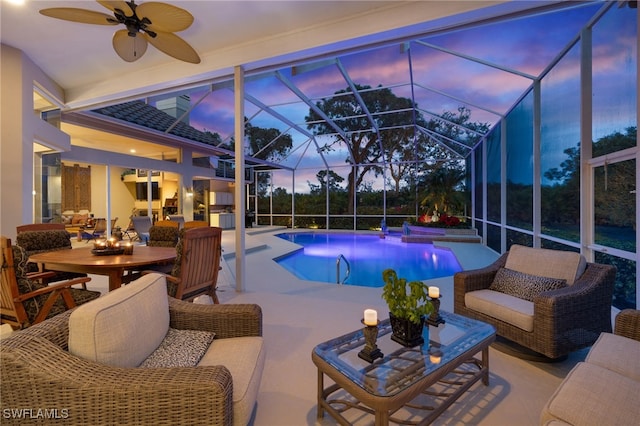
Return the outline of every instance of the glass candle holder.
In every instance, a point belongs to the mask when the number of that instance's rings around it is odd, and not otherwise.
[[[94,243],[94,249],[99,250],[103,250],[107,248],[107,241],[102,239],[98,240],[97,239]]]
[[[134,245],[129,242],[130,243],[126,243],[122,246],[124,250],[123,254],[128,255],[132,255],[133,253]]]

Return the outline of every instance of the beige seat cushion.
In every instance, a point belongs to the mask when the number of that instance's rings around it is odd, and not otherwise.
[[[580,362],[572,369],[546,405],[542,413],[541,423],[545,424],[554,418],[573,425],[635,425],[640,424],[640,405],[637,398],[640,393],[640,382],[636,381],[612,371],[594,364]]]
[[[234,425],[244,426],[248,424],[255,406],[265,360],[265,349],[262,337],[251,336],[225,339],[215,339],[201,360],[198,366],[208,366],[223,365],[230,371],[233,381],[233,411]]]
[[[91,302],[81,305],[69,317],[69,352],[79,357],[92,361],[119,367],[138,367],[160,344],[169,330],[169,309],[165,277],[159,274],[147,274],[126,286],[110,292]]]
[[[640,342],[629,338],[609,333],[602,333],[590,350],[586,358],[586,362],[604,367],[640,382]]]
[[[573,284],[577,278],[581,276],[586,268],[586,259],[581,254],[573,252],[527,247],[515,244],[510,247],[505,266],[506,268],[527,274],[566,280],[568,285]]]
[[[534,306],[533,302],[518,298],[501,292],[490,290],[477,290],[465,294],[465,305],[470,309],[484,314],[508,323],[521,329],[529,332],[533,331]]]

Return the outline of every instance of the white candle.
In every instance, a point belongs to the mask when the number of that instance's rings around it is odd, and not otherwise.
[[[376,311],[372,309],[365,309],[364,312],[364,324],[367,325],[373,326],[378,324],[377,315],[377,311]]]
[[[439,288],[434,286],[430,286],[428,289],[428,294],[430,298],[439,298]]]

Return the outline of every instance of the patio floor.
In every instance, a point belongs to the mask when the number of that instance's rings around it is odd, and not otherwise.
[[[273,235],[286,229],[262,227],[246,230],[246,289],[242,292],[236,292],[233,278],[235,266],[235,235],[233,230],[223,232],[223,267],[219,279],[219,296],[222,303],[256,303],[262,306],[267,357],[253,424],[259,426],[335,425],[335,421],[326,417],[321,421],[316,421],[316,408],[317,372],[311,360],[311,350],[319,343],[361,327],[360,319],[365,308],[376,308],[382,317],[386,316],[387,308],[381,297],[381,289],[305,281],[301,281],[271,260],[292,250],[296,246]],[[587,349],[574,353],[564,361],[556,363],[541,363],[522,360],[490,348],[490,386],[476,384],[445,412],[434,424],[441,425],[537,425],[542,408],[568,371],[586,355]],[[438,244],[450,248],[456,254],[464,269],[471,269],[487,265],[497,258],[497,253],[479,244],[443,242]],[[452,276],[429,281],[439,286],[443,295],[441,309],[452,311],[453,301],[453,284]],[[96,276],[89,286],[106,290],[106,278]],[[356,417],[351,420],[358,425],[371,425],[371,419]]]

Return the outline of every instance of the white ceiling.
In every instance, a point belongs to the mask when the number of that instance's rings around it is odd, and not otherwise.
[[[320,56],[338,50],[352,49],[362,45],[393,39],[458,23],[537,6],[544,2],[462,1],[332,1],[303,0],[293,1],[166,1],[190,11],[195,17],[193,26],[177,34],[190,43],[201,56],[202,62],[196,65],[182,62],[165,55],[150,46],[143,58],[133,63],[123,62],[111,48],[111,36],[117,27],[84,24],[64,21],[39,15],[38,10],[50,7],[75,7],[110,13],[97,2],[88,0],[78,1],[27,0],[24,6],[13,5],[11,0],[0,0],[1,42],[21,50],[65,90],[63,108],[80,109],[164,91],[170,87],[190,86],[214,78],[227,78],[239,64],[248,72],[313,56]]]

